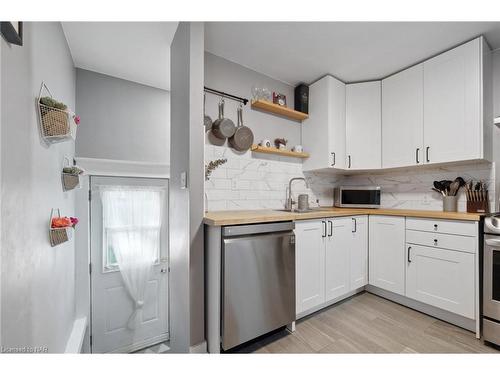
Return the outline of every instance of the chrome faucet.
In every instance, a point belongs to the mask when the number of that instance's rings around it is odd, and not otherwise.
[[[291,188],[292,182],[297,180],[301,180],[305,182],[306,188],[310,188],[306,179],[302,177],[297,177],[289,179],[288,194],[285,204],[285,210],[289,211],[293,211],[293,204],[297,203],[294,201],[293,201]]]

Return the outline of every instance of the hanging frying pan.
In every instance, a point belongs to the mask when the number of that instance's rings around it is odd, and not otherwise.
[[[237,121],[238,125],[233,136],[229,139],[229,143],[235,150],[240,151],[246,151],[250,148],[253,143],[254,137],[252,130],[248,127],[243,124],[242,111],[243,113],[241,102],[237,112]]]
[[[203,107],[204,113],[204,123],[205,131],[209,131],[212,127],[212,122],[213,124],[212,118],[211,120],[210,116],[206,115],[205,110],[206,95],[204,92],[204,103]]]
[[[233,121],[227,118],[224,118],[224,100],[222,97],[219,103],[219,118],[213,123],[212,128],[212,132],[217,138],[221,139],[225,139],[231,137],[235,132],[235,126]]]

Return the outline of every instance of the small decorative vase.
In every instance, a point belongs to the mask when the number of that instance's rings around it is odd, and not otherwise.
[[[443,199],[443,211],[446,212],[457,212],[457,205],[458,201],[457,196],[444,196]]]

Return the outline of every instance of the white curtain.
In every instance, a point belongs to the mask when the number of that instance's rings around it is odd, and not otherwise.
[[[140,316],[139,311],[143,309],[146,286],[154,265],[160,255],[160,237],[163,197],[163,190],[155,187],[126,187],[106,186],[101,188],[101,198],[103,210],[103,249],[105,260],[109,250],[113,250],[118,267],[129,295],[134,303],[134,310],[128,321],[128,328],[133,329],[138,325]]]

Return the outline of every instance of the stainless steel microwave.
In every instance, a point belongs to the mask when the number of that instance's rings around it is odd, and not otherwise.
[[[381,189],[377,186],[341,186],[334,189],[334,205],[337,207],[362,208],[379,208],[381,199]]]

